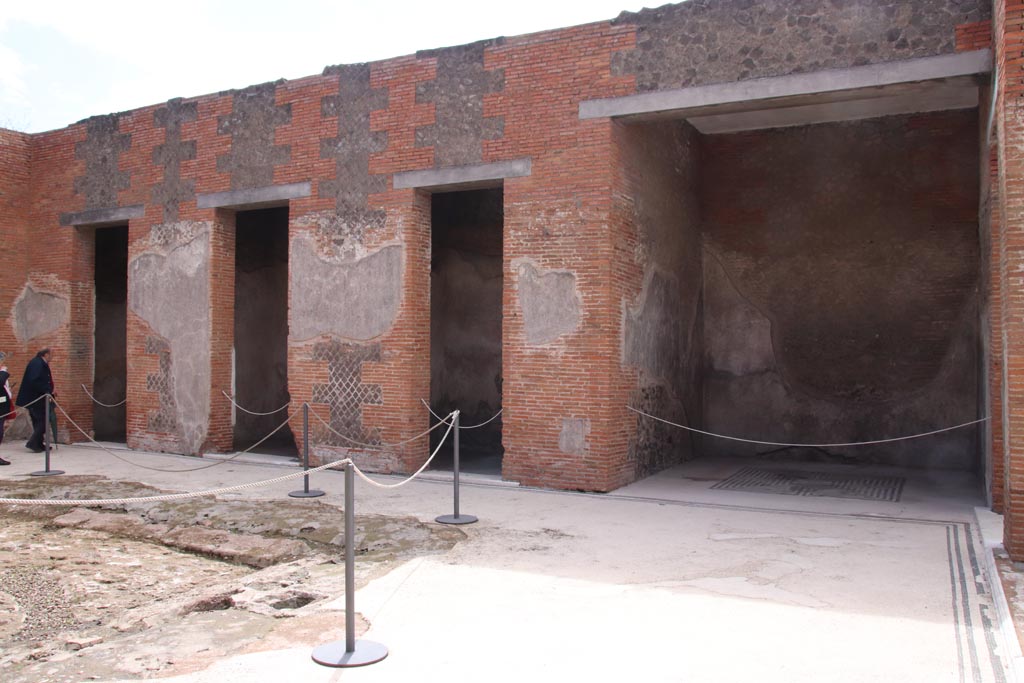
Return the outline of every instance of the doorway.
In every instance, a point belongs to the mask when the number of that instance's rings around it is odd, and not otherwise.
[[[241,211],[236,214],[236,234],[233,392],[239,408],[233,408],[233,447],[240,450],[249,448],[279,427],[288,418],[289,408],[278,410],[289,402],[287,367],[288,307],[288,206]],[[297,450],[291,428],[287,424],[255,449],[261,453],[297,457]]]
[[[502,400],[503,192],[501,188],[433,194],[431,209],[431,378],[430,407],[437,416],[445,416],[458,408],[462,427],[483,425],[461,431],[460,469],[469,472],[500,476],[503,451],[501,410]],[[453,455],[452,442],[450,438],[438,455],[434,466],[440,469],[451,468]],[[435,448],[443,433],[443,429],[431,433]]]
[[[127,337],[127,311],[128,225],[96,228],[94,248],[94,280],[95,304],[93,394],[95,398],[93,417],[94,437],[99,441],[126,443]]]

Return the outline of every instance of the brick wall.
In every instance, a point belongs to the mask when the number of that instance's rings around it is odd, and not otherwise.
[[[1024,44],[1024,3],[1020,0],[996,0],[993,20],[998,96],[996,108],[999,160],[999,212],[998,261],[1000,326],[1002,333],[1002,407],[1004,474],[1003,502],[1004,516],[1004,544],[1013,559],[1024,559],[1024,275],[1024,197],[1020,194],[1024,185],[1024,155],[1020,152],[1024,137],[1024,63],[1021,57]]]

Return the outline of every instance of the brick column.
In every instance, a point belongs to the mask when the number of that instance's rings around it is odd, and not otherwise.
[[[221,452],[231,450],[233,442],[233,426],[231,422],[231,404],[222,396],[222,391],[231,394],[234,334],[235,273],[235,211],[217,210],[211,230],[210,243],[210,316],[211,332],[210,355],[210,415],[206,448]]]
[[[81,384],[91,387],[94,362],[95,254],[95,230],[87,228],[71,228],[71,268],[69,286],[70,317],[65,357],[55,360],[55,385],[60,405],[85,432],[92,434],[93,404],[81,389]],[[68,423],[58,409],[58,425],[66,429],[72,442],[85,441],[87,436]]]
[[[1024,22],[1024,0],[995,0],[993,26],[998,96],[996,107],[999,161],[999,205],[1001,221],[998,243],[999,312],[1003,343],[1002,421],[1005,475],[1004,486],[1004,545],[1013,560],[1024,561],[1024,150]]]

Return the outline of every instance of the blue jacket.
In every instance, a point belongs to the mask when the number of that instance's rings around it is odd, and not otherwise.
[[[41,356],[37,355],[27,364],[23,379],[19,387],[18,394],[15,402],[17,406],[24,406],[47,393],[52,393],[53,388],[52,375],[48,364]]]

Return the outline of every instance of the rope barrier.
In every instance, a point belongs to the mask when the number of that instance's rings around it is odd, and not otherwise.
[[[156,468],[138,463],[117,454],[92,438],[82,427],[77,424],[56,400],[52,399],[54,403],[67,420],[95,447],[100,449],[119,460],[128,464],[147,470],[173,473],[182,472],[193,472],[207,469],[227,463],[259,446],[289,423],[298,414],[298,410],[281,424],[264,437],[251,446],[230,456],[211,463],[195,467],[178,469]]]
[[[118,403],[114,404],[107,404],[102,402],[95,398],[94,394],[91,394],[84,383],[80,384],[80,385],[83,390],[92,401],[97,404],[103,407],[108,408],[114,408],[119,407],[123,405],[127,402],[127,397]]]
[[[276,484],[303,476],[307,474],[324,470],[346,464],[351,464],[351,459],[345,458],[305,471],[299,471],[278,477],[266,480],[202,491],[171,494],[162,494],[154,496],[113,499],[42,499],[0,498],[0,504],[43,506],[60,505],[91,506],[153,502],[179,500],[216,495]]]
[[[370,449],[378,450],[406,445],[423,437],[435,430],[444,422],[440,422],[427,430],[417,435],[405,440],[393,443],[388,443],[370,444],[357,441],[337,431],[327,422],[310,406],[310,413],[333,434],[354,445]]]
[[[62,505],[87,506],[112,505],[179,500],[216,495],[279,483],[342,465],[351,466],[356,474],[369,484],[382,489],[395,489],[410,483],[427,468],[451,433],[453,425],[445,419],[448,428],[437,447],[423,465],[414,473],[404,480],[395,484],[382,484],[371,479],[349,458],[338,460],[308,470],[296,472],[266,480],[202,491],[141,497],[110,499],[38,499],[0,498],[0,504],[45,506]]]
[[[784,447],[829,448],[847,447],[878,444],[915,439],[959,429],[977,424],[990,419],[986,417],[949,427],[922,433],[906,436],[867,441],[840,443],[811,444],[807,443],[786,443],[748,439],[719,434],[702,430],[679,424],[657,417],[627,405],[627,409],[640,415],[686,430],[704,435],[728,440],[761,445]]]
[[[453,426],[453,422],[446,422],[449,426],[443,437],[438,445],[430,456],[418,470],[401,482],[394,484],[381,484],[371,479],[365,474],[353,463],[351,465],[358,476],[365,481],[373,486],[383,489],[395,489],[405,485],[412,481],[427,468],[439,451],[442,445],[444,444],[452,430]]]
[[[248,414],[255,416],[269,416],[280,412],[286,409],[291,403],[291,401],[289,401],[279,408],[268,412],[257,412],[251,411],[243,407],[239,404],[229,395],[225,391],[221,390],[221,392],[232,404],[236,408]]]
[[[494,420],[503,413],[503,407],[489,419],[481,423],[474,425],[463,426],[460,424],[459,429],[464,430],[473,429],[485,426]],[[443,422],[450,418],[443,418],[435,413],[430,407],[426,400],[420,398],[421,401],[427,409],[430,414],[440,421]]]

